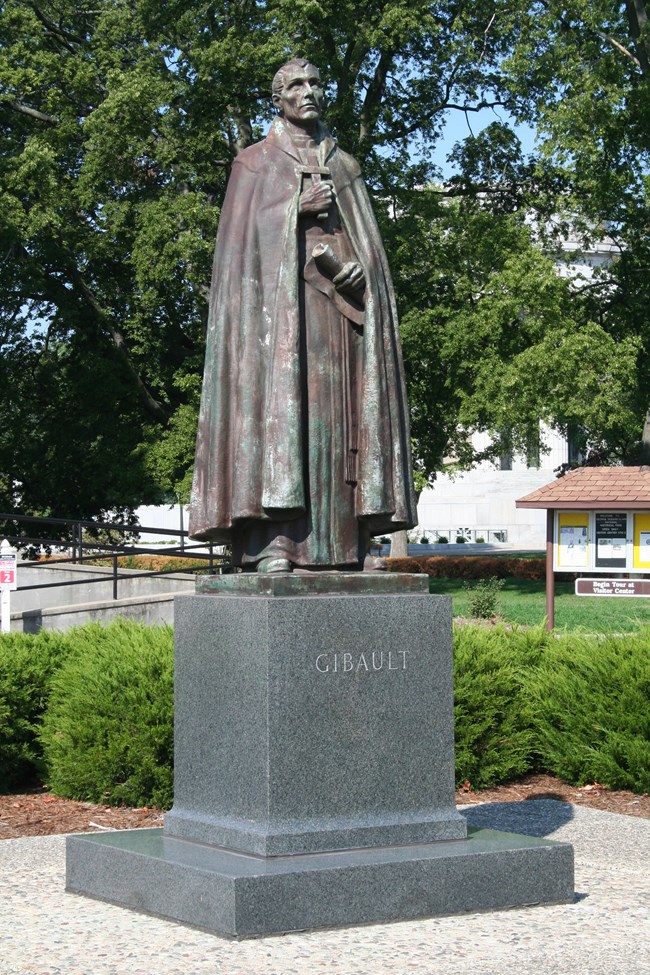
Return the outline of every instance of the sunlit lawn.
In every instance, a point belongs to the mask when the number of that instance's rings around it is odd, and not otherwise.
[[[630,632],[650,623],[650,598],[609,597],[605,598],[575,596],[574,583],[556,582],[555,605],[555,629],[582,629],[592,632]],[[527,625],[537,625],[544,621],[546,614],[545,583],[509,578],[504,581],[504,586],[498,598],[498,613],[509,622]],[[430,592],[452,596],[453,616],[469,616],[469,594],[462,580],[431,578],[430,583]]]

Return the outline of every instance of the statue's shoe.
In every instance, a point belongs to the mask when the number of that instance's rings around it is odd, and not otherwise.
[[[275,557],[263,558],[257,565],[256,570],[259,573],[268,573],[291,572],[291,564],[288,559]]]

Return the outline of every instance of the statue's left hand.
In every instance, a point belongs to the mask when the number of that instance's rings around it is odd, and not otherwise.
[[[339,273],[333,278],[333,282],[338,292],[359,296],[357,295],[365,289],[366,281],[364,272],[361,266],[356,262],[347,262]]]

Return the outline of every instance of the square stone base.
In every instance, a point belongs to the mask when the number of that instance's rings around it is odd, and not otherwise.
[[[243,938],[283,932],[544,904],[573,901],[573,849],[567,844],[484,829],[469,830],[468,839],[403,846],[267,858],[166,836],[161,828],[67,837],[67,890],[231,937]]]

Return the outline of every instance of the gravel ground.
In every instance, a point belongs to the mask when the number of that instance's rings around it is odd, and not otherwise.
[[[64,836],[48,836],[9,840],[0,844],[0,975],[208,975],[390,975],[530,975],[650,975],[650,927],[649,908],[650,821],[544,799],[515,803],[492,803],[464,809],[471,824],[571,841],[576,853],[576,903],[280,936],[242,942],[231,941],[64,892]]]

